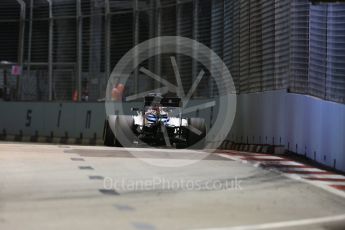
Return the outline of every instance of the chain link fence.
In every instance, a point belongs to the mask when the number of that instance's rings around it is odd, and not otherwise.
[[[0,5],[0,61],[8,61],[22,68],[20,76],[11,76],[11,65],[0,64],[0,95],[5,99],[43,101],[54,100],[63,101],[76,100],[101,101],[104,97],[108,78],[113,68],[123,55],[138,43],[157,36],[182,36],[192,38],[208,46],[222,58],[232,73],[236,87],[237,93],[248,93],[279,89],[287,89],[292,92],[311,95],[345,104],[345,4],[312,4],[307,0],[268,0],[262,1],[250,0],[246,1],[236,0],[1,0]],[[185,92],[191,86],[203,66],[190,58],[176,54],[176,58]],[[170,55],[159,55],[140,65],[176,84],[173,70],[171,64]],[[159,84],[138,71],[134,71],[126,87],[127,94],[141,92],[156,88]],[[206,73],[193,97],[212,97],[218,93],[212,78]]]

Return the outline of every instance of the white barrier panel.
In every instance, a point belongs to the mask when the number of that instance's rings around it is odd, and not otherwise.
[[[235,142],[247,143],[252,144],[263,144],[284,145],[286,149],[305,156],[321,163],[340,170],[345,171],[345,105],[322,100],[314,97],[296,94],[290,94],[283,91],[271,91],[268,92],[238,95],[238,103],[237,112],[233,127],[229,135],[229,139]]]

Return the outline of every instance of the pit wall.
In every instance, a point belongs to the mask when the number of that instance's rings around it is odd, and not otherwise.
[[[345,105],[318,99],[310,96],[288,93],[285,91],[271,91],[266,92],[238,95],[237,111],[233,127],[227,139],[237,143],[283,145],[286,150],[303,155],[322,164],[335,168],[341,171],[345,172]]]

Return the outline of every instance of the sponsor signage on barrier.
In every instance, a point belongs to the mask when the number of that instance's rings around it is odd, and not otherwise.
[[[22,71],[22,69],[20,65],[13,65],[11,69],[11,74],[15,76],[17,76],[21,75]]]

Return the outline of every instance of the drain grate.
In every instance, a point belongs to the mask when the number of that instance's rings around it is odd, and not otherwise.
[[[103,193],[101,194],[110,195],[120,195],[117,191],[110,189],[99,189],[99,192]]]
[[[79,166],[79,169],[84,170],[93,170],[95,169],[90,166]]]
[[[105,178],[103,176],[99,176],[95,175],[97,176],[89,176],[89,179],[92,180],[102,180]]]
[[[133,207],[126,205],[115,204],[114,207],[120,211],[134,211],[135,209]]]
[[[71,158],[72,161],[86,161],[82,158]]]

